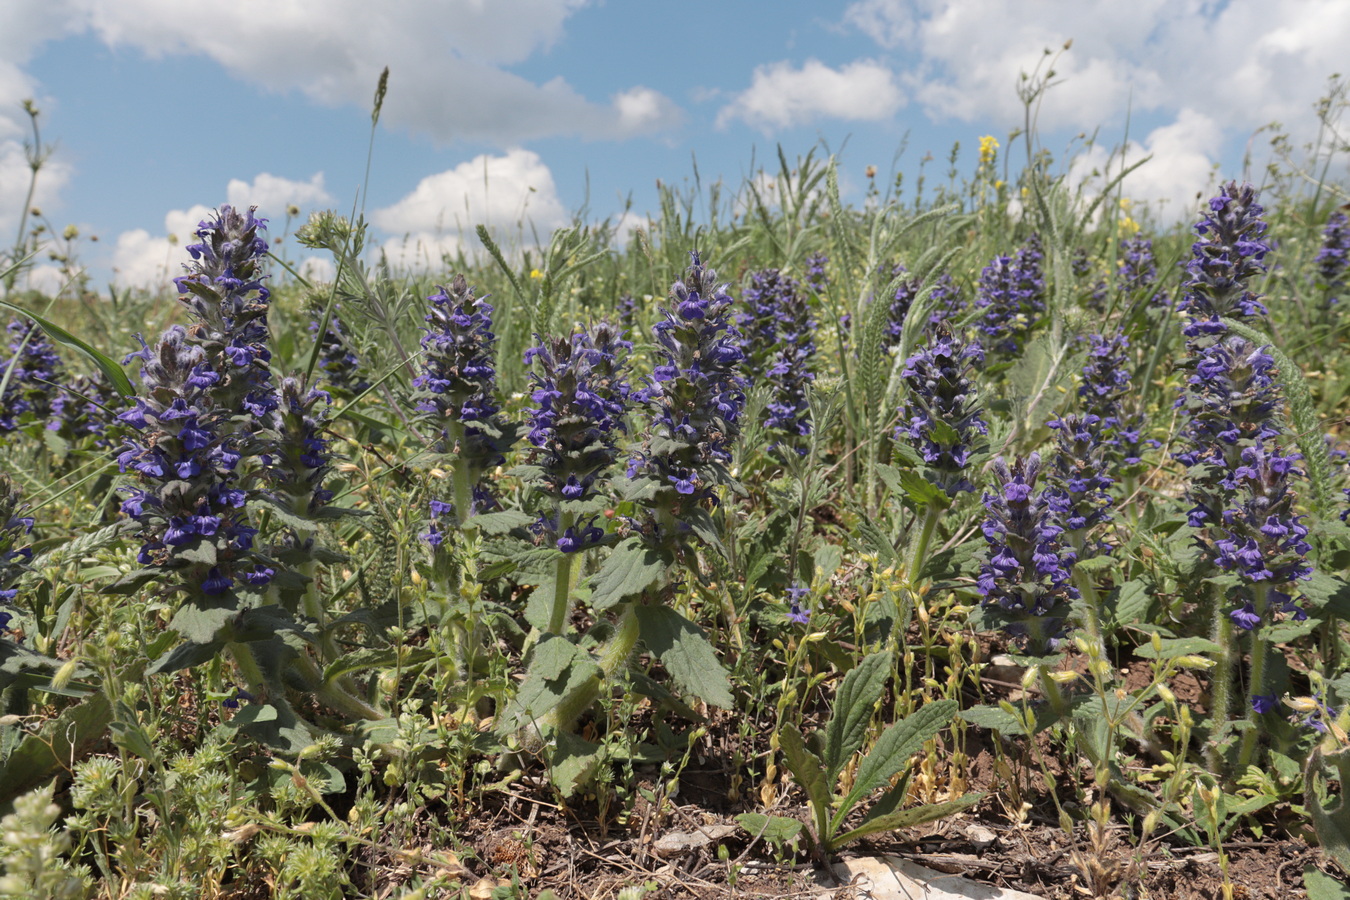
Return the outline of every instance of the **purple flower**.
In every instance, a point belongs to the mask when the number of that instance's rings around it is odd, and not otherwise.
[[[1278,706],[1278,698],[1272,694],[1270,695],[1251,695],[1250,700],[1253,711],[1259,714],[1264,714],[1275,710]]]
[[[800,624],[808,624],[810,617],[810,611],[803,602],[809,595],[810,591],[805,587],[798,585],[794,585],[787,588],[790,610],[787,616],[788,620]]]
[[[476,502],[467,515],[493,507],[495,502],[480,481],[484,472],[505,461],[504,450],[510,444],[495,397],[494,353],[496,337],[492,330],[492,306],[476,295],[462,275],[456,275],[449,285],[427,299],[431,306],[425,318],[427,325],[421,343],[424,353],[422,372],[413,380],[420,397],[417,407],[426,422],[438,431],[438,452],[456,454],[457,464],[466,466],[475,489],[475,501],[481,495],[485,503]],[[460,436],[451,436],[457,427],[461,430]]]
[[[814,336],[816,328],[805,293],[796,281],[774,268],[753,272],[742,299],[748,311],[737,315],[737,323],[745,339],[746,367],[754,380],[766,382],[772,391],[763,413],[765,427],[783,439],[773,445],[792,445],[811,430],[807,389],[815,378],[812,368],[816,347]],[[798,447],[797,452],[804,454],[806,448]]]
[[[1036,489],[1042,465],[1038,453],[1009,465],[1000,457],[993,463],[994,485],[983,497],[988,515],[982,526],[989,552],[976,583],[987,607],[996,608],[1009,633],[1029,637],[1033,652],[1040,653],[1060,636],[1069,601],[1079,596],[1071,581],[1071,568],[1076,559],[1073,549],[1062,540],[1064,534],[1063,513],[1069,499],[1055,488]]]
[[[1191,340],[1204,342],[1225,331],[1221,318],[1247,319],[1266,315],[1267,309],[1247,285],[1268,268],[1263,259],[1272,247],[1263,237],[1268,225],[1260,218],[1264,211],[1257,201],[1256,189],[1250,185],[1231,182],[1222,188],[1220,195],[1210,200],[1209,211],[1195,227],[1198,238],[1192,247],[1192,257],[1186,267],[1188,275],[1180,308],[1189,317],[1182,331]]]
[[[657,372],[643,388],[633,393],[633,398],[650,412],[650,424],[641,446],[629,463],[630,477],[650,482],[655,493],[648,506],[654,517],[636,524],[646,540],[665,547],[680,537],[669,530],[672,524],[688,528],[688,517],[716,502],[713,486],[725,480],[724,467],[732,459],[732,446],[741,429],[740,416],[745,404],[745,381],[740,371],[744,356],[740,333],[730,319],[733,301],[724,284],[718,284],[716,272],[705,267],[695,252],[683,279],[672,284],[669,306],[660,310],[661,318],[653,328],[657,344]]]
[[[625,419],[630,389],[627,380],[628,358],[632,345],[618,328],[603,322],[565,338],[545,339],[525,354],[531,370],[533,408],[530,413],[528,440],[534,446],[530,460],[542,470],[534,486],[549,499],[550,509],[540,518],[539,529],[551,535],[557,532],[552,524],[559,516],[562,503],[589,500],[596,482],[617,459],[616,437],[627,430]],[[565,534],[555,541],[564,552],[574,552],[594,543],[604,534],[597,529],[583,529],[570,538]]]
[[[903,374],[908,390],[900,415],[901,423],[895,432],[895,440],[908,442],[923,459],[929,480],[940,487],[951,497],[974,488],[965,473],[976,439],[987,432],[974,382],[970,377],[975,366],[983,362],[983,350],[978,342],[965,343],[954,337],[943,324],[927,328],[927,344],[907,360]]]
[[[982,272],[975,306],[984,311],[978,327],[986,337],[991,352],[1010,357],[1019,353],[1024,339],[1038,323],[1045,310],[1046,288],[1040,265],[1043,257],[1039,235],[1032,234],[1014,257],[997,256]]]
[[[11,338],[8,348],[10,356],[0,361],[0,373],[8,371],[8,381],[0,401],[0,432],[11,432],[28,423],[39,423],[47,427],[51,418],[61,412],[62,385],[65,375],[65,367],[45,333],[34,322],[11,320],[7,327]]]

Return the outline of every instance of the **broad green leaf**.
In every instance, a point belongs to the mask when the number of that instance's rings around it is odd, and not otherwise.
[[[529,721],[540,719],[556,707],[567,697],[601,674],[599,665],[590,654],[559,635],[546,635],[536,647],[529,669],[511,706],[511,713],[503,719],[509,730],[514,730]]]
[[[673,610],[663,606],[638,606],[635,610],[638,619],[640,639],[647,649],[657,656],[678,684],[711,705],[729,709],[734,703],[727,674],[712,645],[701,628]]]
[[[826,780],[823,763],[817,755],[807,748],[800,730],[790,723],[783,727],[779,737],[784,761],[794,778],[805,791],[812,806],[819,833],[818,838],[823,841],[832,798],[832,792]]]
[[[987,705],[974,707],[960,711],[959,717],[963,720],[978,727],[996,731],[1005,736],[1013,736],[1025,734],[1025,727],[1018,717],[996,706]]]
[[[772,846],[781,846],[791,843],[799,837],[804,826],[802,822],[793,818],[778,816],[772,816],[756,813],[743,813],[734,817],[735,822],[750,835],[761,839]]]
[[[1350,884],[1325,874],[1318,869],[1310,866],[1304,870],[1303,877],[1308,900],[1350,900]]]
[[[1207,655],[1219,652],[1222,648],[1213,641],[1197,636],[1182,638],[1164,638],[1160,640],[1160,648],[1156,653],[1151,643],[1146,643],[1135,649],[1134,655],[1141,658],[1170,660],[1185,656]]]
[[[842,834],[827,843],[825,849],[831,852],[865,836],[914,826],[941,819],[970,807],[984,798],[983,793],[965,795],[959,798],[941,803],[919,806],[867,821],[857,828]]]
[[[601,745],[565,731],[556,731],[549,734],[552,739],[549,759],[551,780],[563,797],[570,797],[592,780],[597,767],[601,761]]]
[[[960,706],[954,699],[926,703],[911,715],[889,727],[881,736],[860,765],[853,787],[843,800],[832,824],[832,830],[837,829],[849,812],[867,795],[886,784],[907,765],[911,757],[921,749],[924,743],[949,724]]]
[[[637,539],[630,539],[618,545],[606,560],[592,580],[591,606],[598,611],[603,611],[627,599],[641,594],[657,583],[668,567],[658,552],[642,545]]]
[[[506,534],[513,529],[525,527],[535,522],[536,517],[518,510],[506,510],[497,512],[475,515],[472,519],[472,524],[487,534],[494,535]]]
[[[222,629],[234,619],[239,611],[232,606],[205,607],[189,604],[180,608],[173,617],[170,623],[170,627],[188,641],[204,644],[216,639]]]
[[[103,693],[99,692],[43,724],[37,733],[26,734],[0,765],[0,802],[7,803],[17,796],[51,780],[56,774],[69,772],[73,760],[83,759],[98,742],[106,738],[108,726],[112,719],[112,705]]]
[[[1151,599],[1148,583],[1136,579],[1125,583],[1110,593],[1105,602],[1106,610],[1112,622],[1118,626],[1128,625],[1138,621],[1142,621],[1147,612]]]
[[[225,642],[212,640],[200,643],[189,641],[180,644],[153,662],[147,671],[152,674],[170,673],[193,667],[208,662],[220,654]]]
[[[846,675],[835,697],[833,712],[824,732],[823,758],[827,768],[827,780],[830,785],[835,783],[839,773],[862,746],[871,720],[874,706],[881,697],[890,674],[893,658],[890,652],[868,655]]]

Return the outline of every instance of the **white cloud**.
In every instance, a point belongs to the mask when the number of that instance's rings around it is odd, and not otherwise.
[[[1248,132],[1272,120],[1307,120],[1310,102],[1322,93],[1327,76],[1343,68],[1345,38],[1350,32],[1350,4],[1337,0],[1236,0],[1221,4],[1164,0],[1040,0],[1034,4],[981,0],[858,0],[845,11],[844,22],[862,31],[884,48],[903,48],[914,62],[900,74],[900,82],[932,118],[971,121],[988,117],[1006,128],[1023,124],[1023,106],[1015,90],[1020,75],[1048,62],[1044,49],[1058,50],[1071,38],[1073,47],[1054,62],[1059,84],[1049,91],[1039,113],[1042,128],[1087,129],[1121,119],[1128,110],[1175,115],[1184,108],[1197,109],[1234,132]]]
[[[481,155],[454,168],[422,179],[414,190],[393,205],[372,212],[371,221],[385,232],[404,236],[385,244],[391,260],[414,268],[429,263],[438,266],[441,255],[476,245],[475,226],[484,224],[509,246],[533,242],[537,233],[541,241],[568,219],[557,192],[552,173],[536,153],[516,148],[501,156]]]
[[[212,214],[213,210],[205,205],[196,205],[187,210],[174,210],[167,213],[164,222],[164,236],[154,236],[144,229],[136,229],[119,234],[113,254],[113,281],[120,286],[154,290],[169,288],[171,279],[183,273],[183,264],[190,258],[183,247],[195,241],[195,232],[201,222]]]
[[[668,127],[680,118],[676,104],[654,91],[637,86],[615,95],[607,105],[582,96],[559,77],[539,85],[504,69],[554,44],[562,35],[566,19],[584,3],[580,0],[415,0],[373,5],[363,0],[299,0],[269,5],[265,16],[250,4],[228,4],[213,11],[207,26],[198,9],[175,0],[79,0],[85,22],[108,44],[133,46],[150,56],[203,53],[242,79],[278,91],[296,90],[325,105],[352,104],[368,108],[382,67],[392,69],[381,121],[443,140],[485,140],[504,145],[549,135],[572,134],[596,138],[622,138]]]
[[[23,146],[18,141],[0,141],[0,241],[6,249],[12,248],[30,183],[31,171]],[[73,173],[70,165],[56,158],[49,158],[40,170],[31,204],[49,214],[59,202],[61,194],[69,184]],[[30,229],[33,223],[30,218],[26,224]]]
[[[1149,156],[1150,160],[1126,176],[1122,185],[1123,194],[1135,203],[1145,205],[1157,221],[1167,223],[1193,220],[1200,205],[1194,201],[1197,192],[1206,197],[1215,181],[1213,165],[1221,140],[1221,129],[1212,118],[1190,109],[1183,109],[1175,123],[1155,129],[1141,143],[1128,142],[1122,151],[1110,156],[1099,144],[1075,159],[1069,173],[1070,182],[1083,184],[1091,196],[1109,180],[1125,168]]]
[[[890,69],[877,62],[861,59],[835,70],[815,59],[810,59],[797,69],[785,61],[757,67],[750,86],[719,111],[717,125],[723,127],[733,120],[740,119],[767,132],[810,122],[817,118],[876,121],[888,119],[906,103]]]
[[[298,270],[302,277],[313,283],[331,282],[336,274],[336,266],[330,257],[310,256],[301,261]]]
[[[258,207],[258,214],[276,221],[284,217],[288,206],[295,205],[303,211],[309,208],[333,203],[334,198],[325,190],[323,173],[315,173],[309,181],[295,181],[265,173],[259,174],[251,184],[240,179],[233,179],[228,183],[226,191],[226,202],[237,208]]]
[[[61,290],[69,285],[69,279],[61,267],[49,264],[41,264],[33,267],[26,271],[21,286],[31,290],[35,290],[49,297],[57,295]]]

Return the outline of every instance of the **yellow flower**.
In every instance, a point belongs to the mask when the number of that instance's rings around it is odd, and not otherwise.
[[[979,161],[981,165],[991,165],[995,159],[1000,145],[996,138],[991,135],[986,135],[979,138]]]
[[[1127,215],[1120,220],[1119,227],[1121,232],[1128,236],[1132,236],[1140,231],[1141,226],[1129,216]]]
[[[543,278],[543,274],[540,270],[536,269],[532,269],[529,277],[532,279],[539,279]]]

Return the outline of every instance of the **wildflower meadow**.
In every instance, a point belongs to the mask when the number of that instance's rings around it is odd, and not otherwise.
[[[1350,898],[1350,430],[1350,190],[1287,146],[1268,169],[1222,174],[1176,201],[1179,220],[1130,202],[1130,170],[1078,181],[1029,131],[973,138],[974,160],[953,149],[951,178],[883,181],[870,170],[863,202],[843,204],[837,160],[811,151],[741,185],[665,182],[659,211],[631,231],[578,218],[543,241],[487,230],[428,268],[399,268],[371,243],[361,213],[315,213],[297,239],[334,262],[331,280],[306,279],[271,239],[282,210],[216,207],[159,290],[98,290],[79,274],[79,239],[26,212],[18,241],[0,260],[7,325],[0,390],[0,896],[71,898],[667,898],[860,896],[849,863],[870,856],[1040,898]],[[55,296],[24,289],[18,276],[39,252],[58,259],[71,276]],[[1346,106],[1343,90],[1318,107],[1329,118]]]

